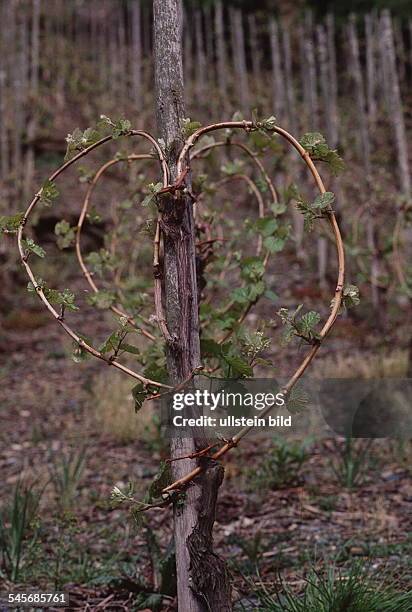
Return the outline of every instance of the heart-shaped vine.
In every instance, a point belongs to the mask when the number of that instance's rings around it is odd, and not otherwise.
[[[24,228],[37,204],[52,199],[55,195],[54,181],[73,164],[97,148],[118,137],[138,137],[150,143],[153,148],[154,154],[134,154],[122,159],[112,159],[99,168],[89,185],[79,218],[75,239],[76,251],[80,266],[93,292],[98,293],[98,288],[84,261],[81,249],[81,232],[93,192],[98,182],[107,169],[122,161],[130,162],[135,160],[154,159],[158,161],[161,169],[161,188],[156,190],[155,196],[161,198],[162,194],[174,194],[188,188],[186,181],[191,160],[201,158],[213,149],[230,145],[243,150],[257,168],[270,193],[274,204],[278,202],[277,193],[262,163],[245,144],[231,140],[217,141],[194,150],[195,145],[206,135],[219,130],[237,130],[247,132],[261,131],[281,136],[296,150],[305,163],[322,198],[322,206],[315,212],[309,208],[302,210],[312,224],[316,217],[325,218],[329,223],[335,243],[338,271],[330,314],[317,335],[310,340],[311,347],[282,390],[287,397],[317,353],[323,340],[331,330],[340,311],[343,299],[345,267],[344,248],[339,227],[322,180],[314,162],[316,155],[314,148],[300,143],[288,132],[275,124],[272,118],[264,122],[252,121],[231,121],[214,124],[198,129],[184,142],[177,164],[178,178],[174,184],[170,184],[170,173],[164,152],[158,141],[146,131],[131,130],[127,121],[119,125],[111,123],[112,133],[89,144],[87,136],[75,142],[74,150],[78,152],[55,171],[36,194],[23,215],[16,219],[17,239],[21,260],[36,293],[52,315],[80,348],[120,370],[139,381],[145,390],[149,390],[151,398],[173,391],[171,386],[157,381],[131,369],[120,362],[117,353],[109,357],[103,352],[94,347],[66,323],[64,316],[64,307],[71,304],[70,298],[55,294],[36,279],[29,263],[29,241],[24,239]],[[161,247],[162,243],[161,212],[159,212],[153,244],[154,299],[157,324],[166,342],[173,342],[163,311]],[[125,325],[133,325],[152,342],[156,337],[147,328],[151,324],[146,320],[137,322],[116,304],[111,304],[110,309],[123,320]],[[219,459],[239,442],[252,428],[246,426],[210,456],[214,459]],[[200,466],[163,490],[164,495],[181,489],[202,471]],[[255,191],[247,176],[235,178],[248,184],[258,203],[260,216],[265,215],[259,191]],[[239,325],[244,319],[253,305],[253,300],[245,308],[238,320]],[[272,409],[268,407],[259,416],[263,417]],[[60,313],[52,304],[61,304]],[[268,252],[263,259],[265,267],[268,259]],[[229,334],[218,342],[224,342]],[[261,242],[258,246],[259,253],[262,247]],[[197,373],[193,371],[191,378]]]

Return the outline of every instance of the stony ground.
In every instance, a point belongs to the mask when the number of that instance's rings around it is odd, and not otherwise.
[[[119,384],[119,375],[92,361],[76,365],[67,356],[71,346],[56,325],[33,304],[32,300],[22,289],[19,314],[4,317],[1,339],[1,442],[0,457],[2,506],[8,503],[18,482],[32,483],[37,491],[42,491],[38,515],[32,528],[38,533],[30,551],[25,550],[17,580],[19,588],[55,586],[70,593],[72,610],[109,609],[141,609],[134,603],[139,594],[155,591],[160,579],[156,558],[164,552],[171,535],[171,509],[155,510],[148,516],[146,525],[137,528],[130,519],[126,508],[113,509],[108,501],[113,484],[123,486],[134,481],[137,495],[142,494],[156,473],[160,459],[168,454],[165,445],[153,430],[133,441],[118,440],[115,435],[99,433],[96,421],[96,382],[107,378],[110,387]],[[302,587],[305,570],[313,561],[319,568],[334,559],[338,565],[349,565],[355,558],[386,572],[404,588],[412,584],[412,542],[410,532],[412,486],[409,472],[411,451],[393,442],[376,442],[372,449],[362,482],[351,490],[342,486],[331,467],[331,463],[343,460],[334,440],[326,440],[312,446],[296,482],[282,484],[274,491],[269,482],[253,486],[257,476],[250,475],[250,468],[264,464],[270,452],[270,441],[256,445],[252,438],[226,458],[226,480],[220,494],[215,531],[216,550],[229,561],[234,581],[234,597],[246,604],[255,601],[250,584],[257,582],[256,566],[267,588],[273,591],[280,577],[297,591]],[[52,477],[62,473],[64,460],[79,458],[84,451],[84,465],[77,482]],[[162,610],[174,610],[174,598],[170,596],[163,598]],[[16,588],[5,574],[2,590]],[[90,323],[98,329],[105,321],[93,319]]]
[[[38,508],[26,532],[19,571],[13,580],[3,556],[1,570],[1,591],[42,587],[70,592],[72,610],[174,610],[176,602],[170,589],[160,602],[147,597],[162,588],[161,562],[171,538],[171,508],[152,510],[144,525],[136,526],[126,507],[112,508],[109,496],[114,485],[125,487],[132,481],[136,498],[142,498],[158,470],[161,459],[167,458],[167,445],[158,432],[155,408],[145,414],[143,424],[137,425],[129,392],[133,384],[104,364],[90,360],[78,365],[70,359],[71,341],[25,289],[26,279],[14,272],[14,292],[5,296],[0,315],[0,504],[3,509],[3,525],[10,534],[6,509],[21,482],[40,495]],[[360,464],[359,482],[352,488],[345,487],[345,459],[343,441],[325,440],[307,444],[307,455],[299,472],[294,474],[295,446],[288,448],[290,465],[279,465],[287,475],[275,483],[272,474],[277,474],[275,446],[269,440],[257,443],[252,437],[225,458],[226,477],[220,492],[215,529],[216,551],[227,559],[233,578],[233,595],[241,609],[260,609],[255,589],[260,584],[273,593],[282,582],[301,592],[307,570],[314,565],[320,570],[333,563],[346,569],[359,559],[363,565],[380,572],[402,591],[412,587],[412,543],[410,527],[412,488],[410,473],[412,451],[410,443],[376,441],[363,460],[358,454],[365,444],[357,444],[353,461]],[[381,338],[368,329],[368,311],[342,318],[322,351],[314,371],[319,375],[363,376],[397,374],[403,371],[397,353],[381,360]],[[330,292],[324,295],[316,288],[316,278],[302,282],[302,263],[292,256],[287,263],[287,276],[284,260],[269,269],[269,286],[284,297],[286,306],[292,307],[303,301],[309,308],[322,302],[327,313]],[[111,330],[107,319],[88,310],[81,320],[81,332],[92,338],[103,339]],[[84,287],[72,273],[70,254],[63,268],[60,263],[46,272],[51,285],[66,283],[81,295]],[[290,374],[302,358],[301,348],[282,353],[278,347],[272,351],[279,375]],[[402,346],[403,339],[396,335],[397,324],[394,320],[386,345]],[[79,205],[74,196],[69,196],[68,209]],[[274,315],[263,308],[259,314],[267,320]]]

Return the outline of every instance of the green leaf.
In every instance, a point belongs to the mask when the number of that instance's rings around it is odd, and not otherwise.
[[[304,226],[306,231],[312,231],[316,219],[324,217],[330,210],[330,205],[335,201],[335,195],[331,192],[326,192],[318,196],[313,203],[309,203],[301,198],[297,200],[296,207],[304,215]]]
[[[139,348],[134,346],[127,343],[122,343],[121,347],[122,351],[124,351],[132,354],[139,355],[141,354],[141,352]]]
[[[268,193],[269,189],[268,184],[264,178],[260,176],[258,176],[255,180],[256,185],[261,193],[264,194]]]
[[[291,391],[287,399],[286,407],[288,411],[292,414],[300,414],[308,405],[310,401],[309,395],[298,387],[294,387]]]
[[[91,305],[101,310],[106,310],[110,308],[114,304],[116,300],[116,296],[114,293],[107,290],[101,290],[96,293],[90,294],[87,297],[87,302]]]
[[[229,365],[231,369],[234,376],[253,376],[253,369],[242,357],[235,355],[224,355],[223,357],[225,362]]]
[[[100,115],[100,120],[98,124],[98,128],[106,128],[113,139],[117,139],[121,136],[126,135],[131,132],[131,123],[128,119],[121,118],[115,121],[111,120],[108,116],[104,115]]]
[[[66,152],[64,160],[67,161],[73,157],[77,152],[82,150],[82,140],[83,132],[79,128],[75,128],[73,133],[67,135],[66,140],[67,145]]]
[[[250,302],[250,292],[248,287],[240,287],[231,292],[231,298],[235,303],[242,304],[246,304]]]
[[[320,319],[320,314],[314,311],[309,311],[309,312],[303,315],[302,314],[301,320],[304,325],[307,329],[311,329],[311,328],[319,323]]]
[[[0,216],[0,233],[16,233],[22,224],[24,217],[24,213],[18,213],[11,216]]]
[[[115,122],[115,123],[112,134],[114,139],[116,139],[120,137],[121,136],[128,134],[131,130],[131,122],[127,119],[120,119]]]
[[[134,402],[135,411],[136,413],[141,409],[146,398],[148,393],[147,392],[142,383],[139,383],[133,387],[132,390],[132,395]]]
[[[81,141],[82,147],[83,150],[88,147],[97,142],[101,139],[102,135],[97,129],[93,127],[88,127],[83,133]]]
[[[43,279],[39,278],[37,279],[36,280],[36,286],[30,281],[27,286],[27,288],[28,292],[32,292],[32,293],[36,292],[36,287],[43,289],[46,285],[45,281]]]
[[[69,222],[65,220],[60,220],[55,226],[55,230],[54,230],[56,235],[64,236],[66,234],[70,231],[71,227]]]
[[[259,357],[256,357],[254,360],[254,364],[256,365],[260,365],[266,367],[273,366],[273,362],[270,360]]]
[[[272,130],[276,127],[277,123],[277,121],[276,117],[272,115],[268,118],[262,121],[262,128],[266,130]]]
[[[335,199],[335,194],[332,192],[326,192],[317,196],[313,203],[313,208],[318,208],[323,211],[328,210],[330,210],[331,205],[334,203]]]
[[[128,333],[126,334],[132,333],[136,334],[140,333],[140,330],[139,330],[131,324],[129,319],[125,316],[120,316],[119,319],[119,325],[122,331]]]
[[[233,160],[235,161],[230,161],[225,164],[221,166],[221,172],[227,176],[233,176],[242,172],[244,167],[244,163],[243,160],[237,159]]]
[[[234,313],[232,309],[222,317],[218,318],[216,322],[220,329],[225,330],[233,329],[237,326],[237,322],[239,314],[236,310]]]
[[[344,286],[342,294],[342,298],[341,311],[346,308],[349,308],[357,306],[360,304],[360,300],[359,289],[356,285],[350,284]],[[333,308],[335,304],[335,298],[333,298],[331,302],[331,308]]]
[[[319,333],[315,329],[321,318],[318,312],[310,311],[299,318],[297,317],[304,305],[300,305],[292,314],[287,308],[282,308],[278,311],[277,315],[281,318],[282,322],[285,326],[283,341],[287,343],[296,335],[311,344],[320,339]]]
[[[299,324],[299,328],[302,333],[309,338],[314,338],[318,336],[317,332],[315,330],[316,325],[318,324],[321,318],[318,312],[313,311],[309,311],[309,312],[303,315],[300,320]]]
[[[240,304],[246,304],[255,302],[265,291],[265,284],[262,280],[251,284],[245,287],[237,288],[231,293],[231,297],[234,302]]]
[[[69,222],[65,220],[60,220],[55,226],[55,234],[57,237],[57,245],[59,249],[65,249],[71,247],[73,244],[75,239],[76,227],[71,227]]]
[[[86,261],[90,266],[94,272],[100,276],[102,276],[105,271],[113,271],[117,264],[117,260],[115,256],[111,254],[109,250],[101,248],[98,252],[90,252],[86,258]]]
[[[265,217],[257,220],[255,224],[257,230],[262,236],[267,237],[271,236],[275,233],[278,228],[279,224],[275,218],[271,217]]]
[[[277,124],[277,120],[275,116],[271,116],[265,119],[261,120],[259,118],[257,109],[252,109],[252,122],[255,128],[259,130],[266,130],[270,131],[274,129]]]
[[[80,310],[75,303],[75,295],[70,289],[65,289],[61,292],[56,290],[43,287],[43,289],[45,296],[51,304],[60,305],[69,310],[74,311]]]
[[[240,263],[241,273],[242,278],[246,280],[253,281],[259,281],[263,277],[265,270],[264,261],[259,257],[255,256],[243,259]]]
[[[287,208],[287,204],[283,202],[277,202],[279,203],[275,203],[271,204],[270,209],[273,213],[275,216],[279,216],[286,212]]]
[[[344,162],[335,150],[330,149],[321,133],[314,132],[316,133],[308,133],[303,136],[300,142],[302,146],[310,155],[315,160],[323,161],[328,164],[335,175],[339,174],[344,168]]]
[[[360,304],[360,295],[359,288],[355,285],[351,284],[345,286],[343,292],[343,300],[345,307],[349,308]]]
[[[288,344],[295,336],[295,330],[293,326],[289,323],[286,323],[285,326],[281,341],[283,345]]]
[[[119,330],[115,330],[115,331],[111,333],[107,339],[102,343],[98,349],[101,354],[106,354],[112,351],[114,352],[119,350],[119,345],[121,342],[122,337],[120,334]]]
[[[28,238],[28,239],[23,240],[23,244],[26,250],[35,254],[40,258],[44,258],[46,254],[44,249],[40,246],[35,243],[32,239]]]
[[[282,251],[284,247],[286,240],[287,239],[273,236],[269,236],[264,239],[263,244],[264,248],[267,249],[271,254],[276,253]]]
[[[201,123],[197,121],[193,121],[189,118],[185,118],[184,120],[183,118],[183,133],[186,138],[190,136],[194,133],[200,128],[203,127]]]
[[[66,138],[67,148],[65,157],[65,161],[67,161],[73,157],[78,153],[86,149],[97,142],[103,137],[103,133],[99,131],[98,127],[90,127],[83,131],[78,128],[75,129],[72,134],[68,134]]]
[[[314,227],[314,222],[317,216],[312,209],[308,203],[302,200],[296,202],[297,209],[303,214],[304,220],[304,227],[305,231],[312,231]]]
[[[71,291],[67,289],[63,290],[65,291],[59,293],[59,299],[58,303],[60,303],[70,310],[75,311],[80,309],[74,304],[75,297],[75,294]]]
[[[164,488],[165,488],[172,483],[172,475],[170,462],[163,461],[160,465],[159,471],[152,482],[149,488],[148,494],[151,501],[156,499],[160,497]]]
[[[320,133],[314,132],[312,133],[305,133],[303,137],[301,138],[300,143],[304,149],[310,152],[318,145],[326,142],[324,136]]]
[[[251,147],[255,153],[260,154],[265,153],[268,149],[273,148],[273,143],[275,142],[271,134],[262,130],[256,130],[248,133],[248,138],[250,142]]]
[[[43,185],[40,192],[39,203],[43,204],[44,206],[49,207],[53,204],[53,201],[59,196],[59,192],[54,182],[47,179]]]
[[[270,344],[270,339],[264,336],[263,331],[252,331],[245,329],[243,329],[238,332],[238,338],[242,346],[242,355],[247,357],[249,363],[251,360],[255,361],[258,355],[265,351],[269,348]]]
[[[141,205],[144,207],[148,207],[153,201],[155,201],[157,195],[161,190],[163,187],[163,183],[159,182],[155,184],[154,183],[150,183],[147,187],[148,193],[144,199]]]
[[[266,287],[264,282],[263,281],[259,281],[255,283],[254,283],[248,287],[249,291],[249,301],[253,303],[254,302],[262,295],[264,294]]]
[[[322,161],[326,162],[329,166],[333,174],[337,177],[345,168],[345,164],[342,158],[338,155],[337,151],[333,150],[329,150],[324,153]]]

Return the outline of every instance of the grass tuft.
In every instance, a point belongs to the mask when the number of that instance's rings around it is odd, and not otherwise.
[[[34,490],[33,486],[27,486],[17,481],[10,503],[0,510],[0,557],[1,561],[0,572],[0,577],[6,577],[16,583],[20,577],[21,569],[37,541],[37,527],[34,523],[38,510],[41,493]]]
[[[269,450],[256,468],[248,470],[248,475],[251,489],[255,489],[259,491],[275,490],[295,485],[299,483],[300,473],[304,463],[309,459],[309,455],[306,443],[292,442],[275,438],[273,446]]]
[[[305,586],[302,594],[296,595],[286,588],[282,593],[277,592],[271,595],[265,588],[256,591],[260,604],[259,611],[264,612],[409,612],[412,608],[412,592],[400,593],[382,583],[375,580],[364,569],[360,563],[354,564],[347,575],[333,567],[323,575],[313,569],[305,580]]]

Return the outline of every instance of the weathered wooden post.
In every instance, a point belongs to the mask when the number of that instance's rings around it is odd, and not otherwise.
[[[212,534],[218,490],[223,478],[223,467],[212,460],[209,466],[201,476],[188,487],[183,503],[174,507],[174,530],[176,553],[178,601],[179,612],[204,612],[210,610],[225,612],[231,609],[229,578],[223,561],[213,553]],[[199,326],[195,258],[195,237],[192,199],[187,193],[179,191],[167,198],[162,198],[162,211],[161,228],[164,244],[163,279],[166,319],[171,338],[167,346],[167,364],[171,383],[175,385],[187,379],[200,364]],[[172,183],[178,178],[176,164],[179,152],[183,143],[182,127],[185,116],[182,56],[182,6],[180,0],[154,0],[154,46],[157,120],[159,135],[164,142]],[[205,444],[205,440],[193,437],[176,438],[171,441],[171,459],[192,454]],[[173,475],[176,480],[194,469],[198,464],[196,458],[173,461]]]

